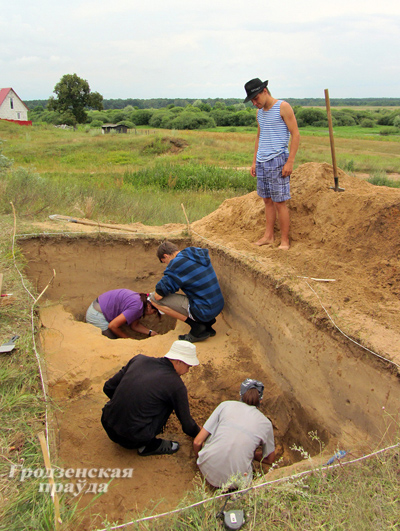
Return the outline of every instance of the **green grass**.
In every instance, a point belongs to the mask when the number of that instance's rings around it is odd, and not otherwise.
[[[21,482],[17,473],[13,479],[9,477],[11,466],[30,468],[43,468],[43,460],[37,435],[38,431],[43,431],[45,410],[38,368],[33,348],[31,328],[31,316],[30,309],[32,300],[22,286],[20,277],[14,265],[12,251],[13,217],[1,216],[0,221],[0,270],[4,275],[2,293],[13,293],[12,297],[0,299],[0,344],[16,335],[20,336],[16,343],[16,347],[10,354],[0,354],[0,443],[1,447],[0,464],[0,529],[6,531],[28,530],[41,531],[53,529],[53,507],[50,497],[38,492],[39,479],[32,479]],[[16,263],[21,270],[24,266],[21,254],[16,251]],[[29,282],[25,279],[28,289],[32,289]]]
[[[313,470],[312,474],[291,478],[273,485],[265,485],[242,494],[234,494],[226,503],[226,498],[215,499],[222,491],[211,491],[199,477],[196,488],[178,506],[182,508],[213,498],[209,501],[194,508],[182,511],[177,514],[139,523],[129,528],[138,530],[159,531],[168,531],[172,529],[176,531],[211,531],[224,528],[221,517],[216,516],[223,510],[243,510],[245,517],[245,530],[256,531],[266,529],[273,531],[299,530],[316,531],[324,530],[345,531],[386,531],[398,529],[400,513],[400,485],[399,470],[400,446],[377,456],[372,457],[357,464],[326,470],[316,466],[310,461],[308,469]],[[259,475],[253,485],[261,485],[270,481],[268,475]]]

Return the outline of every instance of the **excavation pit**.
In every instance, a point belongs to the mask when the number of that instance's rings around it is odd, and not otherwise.
[[[399,379],[375,360],[366,360],[360,349],[334,334],[328,327],[314,324],[307,309],[287,290],[278,288],[258,266],[217,244],[208,246],[227,303],[215,326],[218,335],[196,345],[201,364],[184,377],[188,391],[192,415],[201,426],[216,406],[223,400],[237,399],[240,382],[248,376],[264,381],[265,391],[261,409],[273,422],[277,454],[281,467],[292,465],[303,458],[293,447],[301,447],[311,455],[318,455],[323,444],[327,458],[338,449],[369,449],[380,442],[387,429],[381,407],[395,413],[400,404]],[[175,417],[170,418],[165,435],[180,441],[181,450],[173,456],[143,458],[114,444],[109,440],[100,423],[101,410],[107,399],[102,392],[103,383],[136,354],[163,356],[180,333],[185,333],[186,325],[166,317],[146,323],[161,334],[145,340],[132,339],[112,341],[102,336],[99,330],[83,321],[86,308],[101,292],[121,287],[147,292],[153,290],[164,269],[154,254],[162,238],[142,239],[101,235],[84,235],[73,237],[42,237],[19,240],[27,262],[26,273],[40,294],[56,271],[56,275],[43,296],[40,312],[42,326],[39,336],[45,356],[49,392],[57,407],[53,423],[60,466],[66,469],[132,469],[131,477],[114,479],[106,494],[91,506],[91,526],[96,521],[92,515],[99,514],[111,521],[121,521],[128,515],[153,506],[160,500],[157,511],[173,508],[186,491],[191,489],[197,471],[190,439],[183,434]],[[193,244],[188,238],[171,239],[181,248]],[[94,496],[89,493],[81,497],[80,505],[86,505]],[[105,483],[110,479],[97,478],[89,482]]]
[[[398,374],[400,363],[400,253],[400,190],[374,186],[338,171],[344,193],[332,192],[332,166],[325,164],[308,163],[298,167],[292,175],[291,224],[291,251],[281,253],[276,246],[258,248],[251,244],[262,236],[265,218],[263,201],[254,193],[225,201],[215,212],[191,225],[191,238],[174,239],[186,226],[145,227],[139,223],[126,227],[130,235],[102,234],[99,227],[79,227],[81,234],[19,239],[27,261],[26,272],[40,294],[56,270],[56,277],[43,296],[40,312],[42,325],[39,335],[46,360],[49,391],[56,405],[53,424],[58,452],[57,464],[67,469],[105,470],[132,469],[132,478],[114,478],[107,492],[92,504],[80,531],[102,527],[102,522],[133,519],[145,508],[159,512],[173,508],[185,492],[192,489],[196,468],[190,439],[184,436],[176,419],[171,418],[166,434],[179,440],[182,449],[172,456],[143,458],[110,442],[100,424],[100,412],[107,399],[102,392],[104,381],[136,354],[163,356],[180,333],[187,331],[185,324],[170,322],[160,335],[143,340],[108,340],[95,328],[81,321],[88,305],[100,293],[120,286],[146,292],[153,289],[164,268],[155,257],[156,246],[165,238],[174,240],[180,248],[191,245],[209,248],[226,302],[223,314],[216,319],[216,336],[196,345],[201,364],[184,377],[194,418],[201,424],[220,401],[238,398],[239,383],[248,375],[263,380],[266,388],[261,410],[273,421],[278,457],[282,457],[279,468],[268,475],[268,480],[325,462],[339,449],[348,451],[351,457],[359,457],[396,440],[400,402],[400,385]],[[71,225],[49,222],[35,225],[46,233],[71,229]],[[301,461],[295,445],[314,455],[313,462]],[[87,483],[106,483],[112,478],[86,478]],[[86,505],[93,500],[93,493],[84,495],[79,504]],[[320,457],[320,442],[326,445]]]

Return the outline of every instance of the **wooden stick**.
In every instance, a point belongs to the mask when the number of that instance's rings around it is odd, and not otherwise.
[[[129,232],[137,233],[139,231],[136,229],[131,229],[115,225],[96,222],[91,221],[83,219],[76,218],[60,215],[55,214],[50,216],[49,215],[50,219],[57,220],[65,221],[73,223],[86,225],[100,227],[108,228],[116,230],[121,230]]]
[[[190,225],[189,220],[184,207],[183,203],[181,203],[181,206],[183,210],[187,223],[187,228],[189,235],[190,233]]]
[[[3,273],[0,273],[0,296],[2,292]]]
[[[331,110],[330,105],[329,92],[326,88],[324,92],[325,96],[326,106],[328,122],[330,142],[332,161],[334,177],[334,185],[333,189],[337,192],[340,191],[344,191],[344,189],[339,187],[339,181],[337,167],[335,150],[333,129],[332,120]]]
[[[58,496],[55,489],[55,484],[49,455],[45,437],[44,433],[40,432],[38,435],[42,451],[48,477],[49,483],[51,487],[51,496],[54,504],[55,512],[55,530],[58,531],[60,528],[59,524],[63,523],[60,516],[59,501]]]
[[[56,276],[56,272],[53,268],[53,275],[52,277],[46,286],[42,291],[39,296],[35,299],[34,304],[38,304],[37,303],[42,296],[48,288]]]

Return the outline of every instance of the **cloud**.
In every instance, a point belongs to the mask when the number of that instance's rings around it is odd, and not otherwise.
[[[236,0],[204,0],[200,3],[179,0],[143,2],[136,0],[72,0],[66,5],[43,0],[37,3],[15,0],[12,13],[0,19],[0,35],[2,83],[13,87],[26,99],[47,98],[63,74],[75,72],[89,81],[91,88],[110,98],[191,97],[196,98],[219,97],[243,97],[243,83],[253,77],[267,77],[275,94],[287,97],[318,97],[327,86],[337,97],[398,96],[400,87],[397,51],[400,47],[400,2],[363,0],[337,0],[333,6],[318,0],[306,0],[302,3],[289,0],[274,8],[263,0],[254,0],[249,4]]]

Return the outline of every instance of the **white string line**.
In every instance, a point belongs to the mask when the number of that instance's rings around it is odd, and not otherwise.
[[[356,341],[344,333],[336,324],[332,318],[323,304],[319,296],[311,286],[306,280],[306,283],[314,294],[315,294],[319,302],[326,313],[328,317],[336,329],[345,337],[363,349],[383,360],[394,365],[395,366],[400,369],[400,365],[393,361],[380,355],[361,344]],[[190,231],[195,234],[204,240],[218,247],[225,249],[229,252],[233,252],[232,251],[245,258],[250,258],[241,252],[234,249],[230,249],[218,243],[208,239],[192,230]],[[311,280],[320,281],[334,281],[334,279],[324,279],[310,278]],[[252,260],[262,265],[262,262],[257,259],[257,258],[250,256]],[[303,279],[307,279],[308,277],[304,277],[298,276],[297,278]]]
[[[11,201],[14,217],[14,227],[12,239],[12,254],[14,266],[18,273],[23,287],[33,300],[31,307],[31,330],[33,349],[37,361],[41,383],[45,406],[45,431],[47,448],[50,456],[49,440],[48,417],[48,399],[46,391],[40,357],[36,347],[34,324],[34,307],[36,303],[43,294],[47,287],[42,292],[36,300],[25,284],[24,278],[18,267],[16,262],[15,251],[16,223],[16,215],[13,203]]]
[[[332,318],[323,304],[319,296],[307,281],[306,282],[306,283],[316,296],[325,312],[332,323],[337,330],[349,340],[351,341],[365,350],[385,361],[390,363],[394,365],[398,368],[400,369],[400,365],[391,360],[388,359],[380,355],[359,343],[350,337],[341,330],[336,324],[333,320]]]
[[[330,465],[326,465],[318,468],[308,470],[289,476],[266,482],[240,490],[238,490],[233,493],[225,493],[220,495],[205,499],[185,507],[147,517],[145,517],[122,524],[101,529],[97,529],[96,531],[108,531],[120,529],[142,522],[151,520],[170,515],[179,513],[198,506],[229,496],[234,496],[264,487],[269,486],[288,481],[297,479],[304,476],[317,472],[323,472],[323,471],[345,466],[359,462],[400,446],[400,443],[384,448],[370,454],[346,462],[342,462]]]

